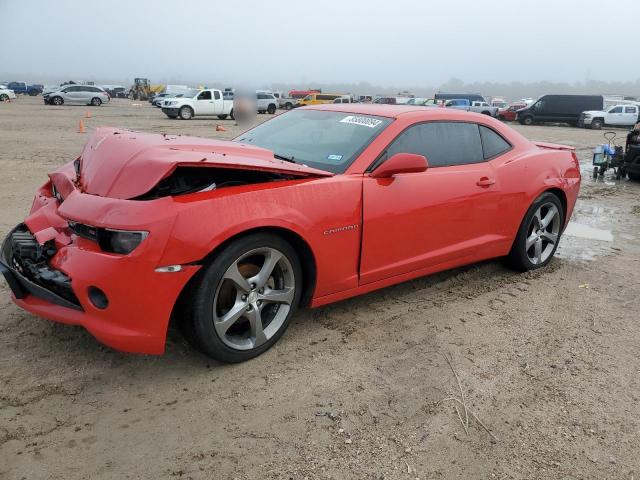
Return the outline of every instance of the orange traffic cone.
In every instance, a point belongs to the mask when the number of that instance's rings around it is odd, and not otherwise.
[[[221,125],[217,125],[216,127],[216,131],[225,132],[228,130]]]
[[[79,122],[78,133],[86,133],[85,127],[83,122],[81,119]]]
[[[86,111],[85,118],[91,118],[92,115],[90,111]]]

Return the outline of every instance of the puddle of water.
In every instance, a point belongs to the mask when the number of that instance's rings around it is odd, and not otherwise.
[[[565,230],[564,235],[569,236],[593,240],[609,242],[613,242],[613,235],[610,230],[606,230],[600,229],[587,225],[574,222],[569,222]]]

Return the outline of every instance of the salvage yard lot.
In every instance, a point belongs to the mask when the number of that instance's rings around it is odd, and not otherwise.
[[[515,127],[530,139],[574,145],[583,164],[583,184],[572,222],[552,263],[545,270],[520,274],[492,261],[412,281],[337,304],[299,313],[280,342],[259,358],[239,365],[219,365],[191,349],[176,331],[170,332],[166,355],[157,357],[121,354],[102,346],[81,328],[58,325],[36,318],[12,305],[5,282],[0,285],[0,478],[52,479],[117,478],[269,479],[594,478],[640,478],[640,411],[640,183],[590,178],[590,157],[593,146],[604,141],[601,132],[564,127]],[[76,133],[81,118],[90,133],[96,126],[109,125],[151,132],[180,133],[212,138],[234,138],[241,130],[232,122],[215,119],[171,120],[147,103],[116,100],[99,108],[44,105],[38,96],[0,105],[0,232],[3,236],[27,214],[34,191],[54,168],[77,157],[88,135]],[[468,434],[454,408],[465,418],[464,411],[453,397],[466,403],[469,414]],[[216,132],[215,125],[223,125],[227,132]]]

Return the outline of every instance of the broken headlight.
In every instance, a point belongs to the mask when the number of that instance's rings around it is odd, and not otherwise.
[[[131,253],[148,235],[148,231],[129,231],[106,229],[98,229],[97,236],[98,244],[103,251],[125,255]]]
[[[119,230],[103,228],[99,228],[74,222],[69,222],[69,228],[77,235],[83,238],[97,242],[101,249],[106,252],[126,255],[132,252],[148,235],[148,231],[141,231]]]

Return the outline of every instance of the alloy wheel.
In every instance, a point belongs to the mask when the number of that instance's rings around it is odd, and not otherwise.
[[[553,253],[560,236],[560,213],[556,205],[551,202],[547,202],[540,206],[532,217],[527,230],[525,249],[527,257],[532,264],[537,265],[544,263]]]
[[[295,296],[295,279],[293,269],[289,260],[282,252],[270,247],[265,247],[252,250],[239,257],[226,270],[216,291],[213,303],[213,323],[220,340],[231,348],[238,350],[249,350],[259,347],[275,335],[285,322]]]

